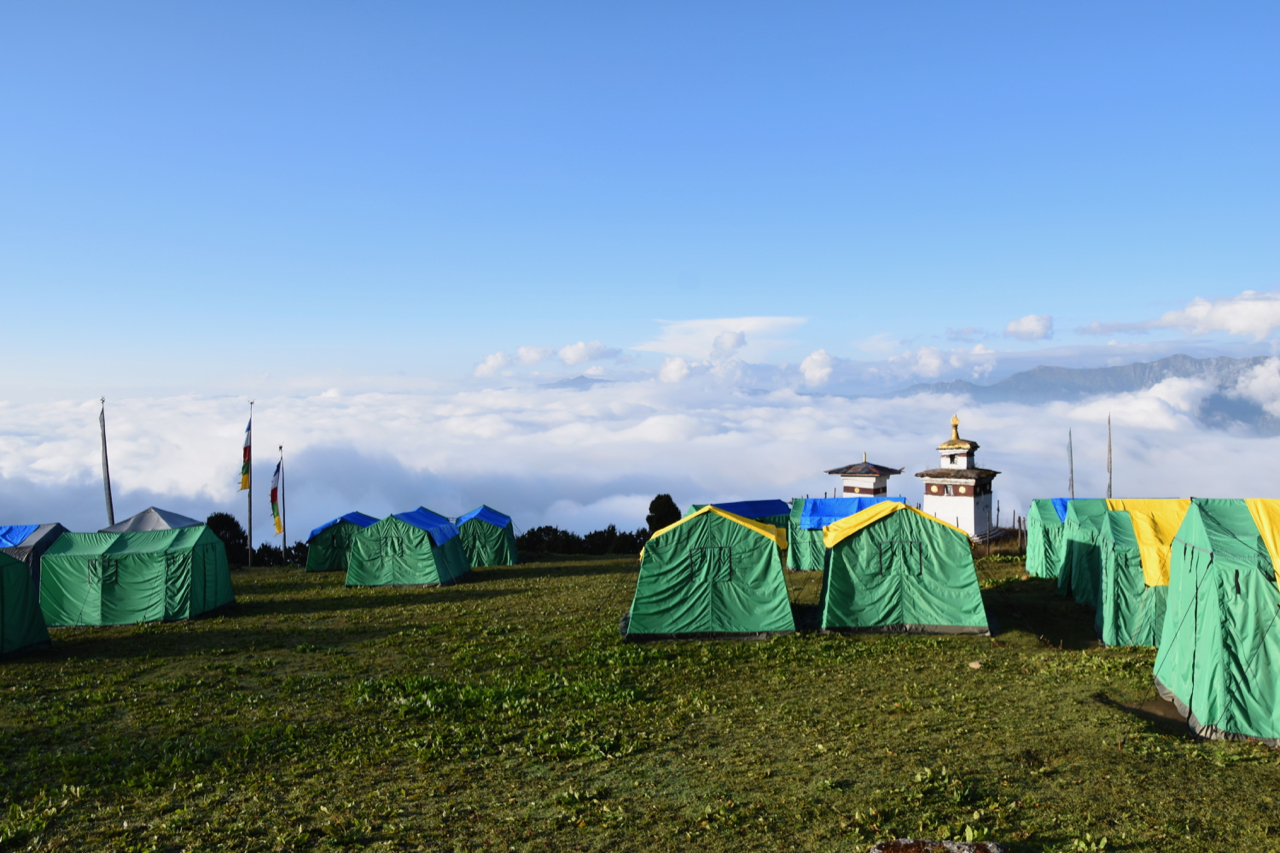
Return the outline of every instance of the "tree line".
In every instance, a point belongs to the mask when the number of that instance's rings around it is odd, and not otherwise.
[[[669,494],[659,494],[651,501],[645,527],[632,531],[619,531],[615,525],[581,535],[552,526],[540,526],[521,533],[517,538],[517,547],[522,561],[548,557],[553,555],[582,556],[638,555],[652,533],[681,519],[679,508]],[[234,566],[248,566],[249,545],[246,530],[232,514],[216,511],[207,518],[206,524],[224,542],[229,563]],[[264,542],[253,549],[253,566],[305,565],[309,546],[304,541],[297,541],[292,545],[284,548]]]

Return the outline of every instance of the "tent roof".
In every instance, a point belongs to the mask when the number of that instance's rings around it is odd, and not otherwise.
[[[753,519],[771,516],[786,515],[790,513],[790,505],[780,499],[715,503],[702,505],[694,505],[692,512],[699,510],[705,506],[714,506],[726,512],[746,518]]]
[[[1135,533],[1131,515],[1125,511],[1108,511],[1099,533],[1111,540],[1116,548],[1128,550],[1138,550],[1138,542]]]
[[[674,523],[658,530],[653,533],[649,542],[668,532],[699,517],[709,514],[713,514],[743,526],[767,538],[771,539],[781,548],[786,548],[786,536],[785,531],[771,525],[746,518],[726,511],[714,505],[707,505]]]
[[[800,527],[806,530],[819,530],[844,518],[854,515],[870,506],[886,501],[900,503],[906,503],[906,497],[870,496],[863,497],[804,499]]]
[[[1170,549],[1190,505],[1189,499],[1108,499],[1105,504],[1109,510],[1129,512],[1140,552],[1146,586],[1167,586],[1169,582],[1170,562]]]
[[[952,529],[969,539],[969,534],[957,527],[908,505],[891,502],[882,502],[869,507],[850,517],[841,520],[824,529],[824,546],[829,549],[863,529],[901,511],[910,511],[930,521]]]
[[[456,522],[458,526],[474,519],[482,521],[498,527],[503,528],[512,523],[512,518],[485,505],[479,507],[459,517]]]
[[[423,507],[407,512],[392,515],[405,523],[428,532],[436,546],[440,546],[453,537],[458,535],[458,530],[448,519]]]
[[[153,553],[185,550],[195,546],[204,535],[215,536],[204,524],[198,526],[167,530],[137,531],[118,533],[82,533],[68,532],[59,538],[49,550],[45,556],[91,556]]]
[[[353,511],[339,517],[326,522],[311,531],[308,538],[308,541],[325,530],[339,523],[344,522],[355,524],[362,528],[367,527],[377,522],[378,519],[357,511]]]
[[[203,522],[184,516],[174,512],[153,507],[149,507],[145,510],[118,523],[102,529],[98,532],[111,533],[119,533],[145,531],[168,530],[202,525]]]
[[[39,525],[0,525],[0,547],[14,547],[22,544],[28,536],[36,530]]]

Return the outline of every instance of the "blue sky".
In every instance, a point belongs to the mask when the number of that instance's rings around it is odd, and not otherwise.
[[[884,386],[957,376],[981,381],[1040,363],[1104,365],[1186,351],[1199,355],[1273,353],[1278,286],[1280,11],[1264,4],[1077,3],[717,4],[475,4],[6,4],[0,7],[0,280],[7,309],[26,319],[7,328],[5,400],[32,406],[97,399],[130,400],[139,421],[177,400],[376,393],[438,395],[414,411],[461,405],[459,394],[578,375],[677,381],[702,369],[767,386],[783,362],[813,387],[863,388],[871,374]],[[156,494],[226,501],[222,480],[165,474]],[[90,449],[47,464],[71,479],[91,477]],[[229,410],[218,434],[235,460],[243,419]],[[401,449],[393,458],[417,472],[448,464]],[[30,430],[53,421],[28,411]]]
[[[0,11],[0,71],[6,115],[0,157],[0,271],[11,309],[57,312],[78,331],[27,369],[60,385],[99,384],[146,367],[177,382],[233,382],[258,373],[462,375],[496,348],[596,340],[624,349],[655,338],[658,320],[777,315],[809,318],[793,346],[772,356],[796,362],[817,345],[840,357],[871,358],[857,343],[877,333],[918,344],[945,342],[947,328],[995,331],[1024,314],[1051,314],[1058,346],[1089,321],[1144,321],[1191,300],[1276,288],[1278,12],[1263,5],[1093,4],[842,4],[793,6],[689,4],[217,4],[9,4]],[[16,343],[47,352],[43,330],[25,326]]]

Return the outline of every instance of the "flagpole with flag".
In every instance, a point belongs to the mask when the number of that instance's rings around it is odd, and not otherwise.
[[[1107,470],[1108,476],[1107,495],[1107,499],[1112,499],[1112,445],[1111,422],[1111,416],[1108,412],[1108,419],[1107,423],[1108,427],[1107,446]]]
[[[272,478],[270,497],[270,503],[275,535],[283,535],[284,531],[281,498],[283,459],[282,446],[281,455]]]
[[[107,444],[105,424],[105,396],[100,399],[101,404],[100,417],[100,423],[102,454],[102,468],[108,526],[113,526],[115,523],[109,473]]]
[[[1069,428],[1068,447],[1069,479],[1069,497],[1074,499],[1074,474],[1073,461],[1072,442],[1071,431]]]
[[[247,527],[248,547],[247,567],[251,567],[253,550],[252,521],[252,477],[251,472],[252,450],[252,412],[254,401],[249,400],[250,416],[246,427],[244,443],[240,490],[248,492],[248,523]]]

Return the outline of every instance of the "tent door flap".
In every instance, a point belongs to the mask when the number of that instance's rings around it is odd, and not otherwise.
[[[923,578],[923,543],[915,540],[891,540],[879,543],[879,573],[883,575],[896,570],[901,571],[915,578]]]
[[[732,548],[722,546],[693,548],[691,556],[691,565],[695,583],[732,583]]]

